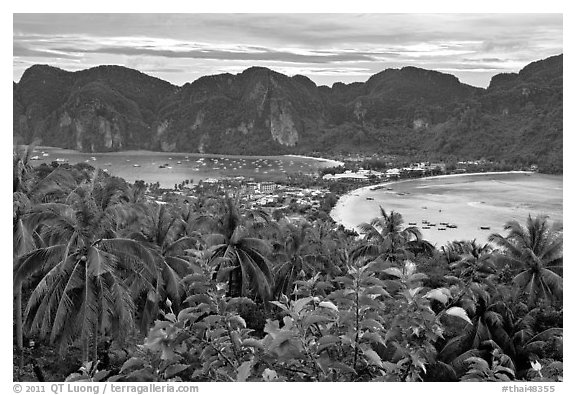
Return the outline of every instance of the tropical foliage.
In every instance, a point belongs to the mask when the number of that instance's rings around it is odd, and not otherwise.
[[[416,227],[404,227],[399,213],[382,210],[379,217],[362,226],[364,237],[355,237],[325,221],[294,221],[244,206],[236,196],[199,194],[193,202],[161,204],[148,197],[145,189],[85,166],[57,167],[49,171],[34,169],[29,164],[25,150],[14,155],[14,245],[13,258],[15,345],[22,362],[15,366],[15,379],[42,380],[49,370],[57,380],[106,381],[508,381],[517,380],[562,381],[562,231],[543,217],[529,217],[525,227],[513,221],[506,225],[506,235],[493,235],[489,245],[480,245],[473,241],[455,241],[439,250],[425,241]],[[71,370],[53,362],[65,356],[76,364]]]

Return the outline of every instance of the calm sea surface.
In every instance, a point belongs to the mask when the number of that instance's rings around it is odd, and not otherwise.
[[[382,189],[373,191],[368,188],[353,192],[343,197],[331,213],[333,218],[347,227],[357,229],[357,225],[363,222],[368,222],[379,214],[379,205],[387,211],[393,210],[402,214],[407,227],[411,221],[420,228],[425,239],[439,246],[454,240],[476,240],[484,244],[491,233],[504,233],[503,226],[508,220],[517,220],[523,224],[528,215],[547,214],[553,221],[562,222],[563,212],[563,183],[562,176],[534,174],[511,173],[513,174],[487,174],[423,179],[404,181],[389,184]],[[429,229],[423,229],[424,221],[437,224]],[[458,228],[448,228],[439,223],[455,224]],[[480,229],[487,226],[491,229]]]
[[[333,161],[291,156],[249,156],[213,155],[140,151],[131,151],[108,153],[85,153],[57,148],[45,147],[37,147],[35,154],[41,159],[31,162],[34,164],[49,163],[59,158],[68,160],[70,164],[86,162],[93,166],[108,170],[109,174],[121,177],[130,182],[141,180],[150,183],[160,182],[161,186],[169,188],[188,179],[192,179],[194,183],[208,178],[231,177],[243,176],[248,177],[253,177],[257,180],[277,180],[284,179],[288,173],[314,173],[321,167],[335,166]]]

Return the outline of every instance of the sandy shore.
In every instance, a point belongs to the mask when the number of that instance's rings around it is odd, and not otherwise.
[[[283,155],[286,157],[291,157],[307,159],[311,159],[329,163],[335,167],[344,165],[344,162],[339,161],[330,159],[315,157],[306,156],[300,155]]]
[[[374,188],[394,185],[410,181],[419,180],[425,180],[449,178],[466,176],[489,175],[514,174],[532,174],[535,172],[525,171],[507,171],[503,172],[492,172],[470,173],[453,174],[434,176],[419,178],[414,178],[395,181],[390,181],[373,185],[371,185],[356,189],[340,197],[340,198],[329,214],[335,222],[342,225],[347,228],[351,228],[347,224],[342,221],[342,216],[350,209],[347,204],[350,199],[355,196],[361,196]]]

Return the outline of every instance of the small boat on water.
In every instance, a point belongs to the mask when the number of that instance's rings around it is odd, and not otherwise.
[[[434,223],[428,223],[429,226],[436,226],[436,224]]]
[[[177,161],[177,164],[181,164],[181,161]]]
[[[133,164],[133,167],[141,167],[141,165],[137,164]]]
[[[96,157],[92,156],[90,159],[93,161],[96,161],[97,160]]]
[[[414,226],[418,224],[415,222],[409,222],[409,225]]]
[[[29,159],[34,160],[40,160],[40,157],[36,155],[37,156],[33,156]]]
[[[449,224],[445,226],[448,228],[458,228],[458,226],[453,224]]]
[[[422,229],[430,229],[430,227],[428,226],[423,226]]]
[[[366,200],[374,200],[374,198],[370,197],[366,197]]]
[[[50,155],[47,153],[42,153],[43,158],[44,157],[48,157]]]
[[[437,228],[437,230],[441,231],[445,231],[447,229],[445,228]]]
[[[170,168],[169,164],[167,163],[164,164],[159,166],[159,168]]]
[[[68,159],[62,158],[58,158],[57,157],[56,162],[63,163],[68,163]]]
[[[480,229],[483,230],[490,230],[490,227],[488,226],[481,226]]]

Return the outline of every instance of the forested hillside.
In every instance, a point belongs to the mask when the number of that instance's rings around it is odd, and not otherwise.
[[[133,70],[117,66],[102,66],[77,72],[70,72],[37,64],[26,71],[19,82],[13,85],[14,138],[23,144],[39,139],[43,144],[92,152],[132,149],[243,154],[321,153],[326,155],[351,152],[407,155],[412,157],[504,160],[513,164],[538,164],[544,172],[562,172],[563,127],[562,54],[529,64],[518,73],[500,74],[494,76],[488,88],[482,89],[463,84],[453,75],[412,67],[385,70],[374,75],[365,82],[317,87],[309,78],[298,75],[291,77],[260,67],[252,67],[237,75],[225,74],[204,77],[180,87]]]

